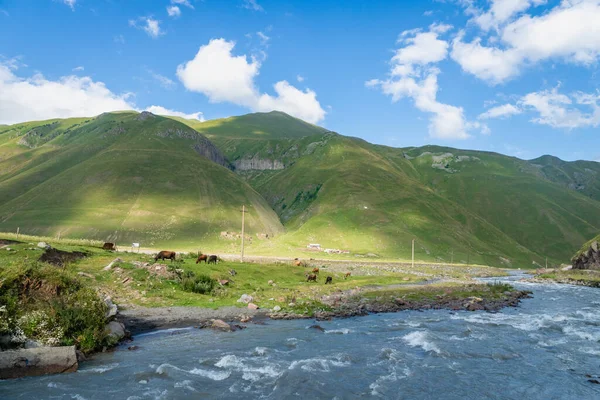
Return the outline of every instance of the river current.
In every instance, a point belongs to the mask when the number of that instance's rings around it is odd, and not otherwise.
[[[31,378],[0,382],[0,399],[103,399],[269,398],[334,399],[371,398],[404,399],[600,399],[600,386],[588,381],[600,374],[600,290],[566,285],[520,283],[515,276],[507,279],[519,289],[533,290],[533,298],[524,300],[518,308],[503,309],[500,313],[433,311],[383,314],[317,323],[326,330],[308,329],[315,321],[269,321],[264,325],[249,324],[247,329],[232,334],[191,328],[153,332],[135,337],[136,351],[128,351],[125,346],[114,352],[95,356],[93,360],[82,364],[78,373]]]

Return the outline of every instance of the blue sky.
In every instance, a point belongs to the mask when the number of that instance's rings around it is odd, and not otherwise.
[[[600,102],[598,64],[600,53],[600,0],[481,0],[392,1],[362,0],[333,1],[237,0],[0,0],[0,115],[0,124],[55,117],[86,116],[117,109],[145,109],[164,114],[180,113],[193,118],[212,119],[251,112],[278,109],[346,135],[396,147],[432,144],[494,151],[528,159],[551,153],[566,160],[600,160]]]

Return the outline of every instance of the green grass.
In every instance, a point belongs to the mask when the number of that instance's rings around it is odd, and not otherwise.
[[[538,278],[544,279],[548,279],[561,282],[565,282],[574,281],[581,282],[589,284],[593,286],[600,286],[600,271],[590,270],[570,270],[566,271],[558,271],[548,272],[537,275]]]
[[[248,254],[301,257],[410,260],[412,239],[416,239],[417,261],[489,265],[512,268],[533,268],[538,264],[567,262],[584,241],[600,232],[599,163],[578,161],[570,164],[549,156],[527,161],[488,152],[467,151],[435,146],[399,149],[369,144],[362,140],[342,136],[278,112],[258,113],[204,122],[160,117],[139,121],[135,112],[105,114],[95,119],[69,119],[26,123],[0,128],[0,231],[21,232],[34,235],[114,241],[124,247],[139,241],[144,247],[232,254],[239,252],[240,241],[221,238],[220,231],[240,231],[240,206],[245,203],[250,212],[246,214],[246,230],[254,240],[245,242]],[[283,170],[231,171],[198,155],[191,146],[207,137],[233,163],[247,159],[276,160],[286,166]],[[308,243],[350,251],[349,255],[329,256],[305,251]],[[37,133],[26,146],[18,143],[33,130]],[[258,233],[270,233],[271,240],[257,240]]]
[[[63,129],[61,123],[38,122],[50,139],[33,148],[15,146],[23,136],[35,128],[36,124],[26,124],[0,134],[0,206],[0,230],[16,232],[19,227],[21,232],[41,236],[80,238],[114,242],[128,246],[135,241],[146,247],[161,246],[191,249],[208,249],[226,251],[232,243],[220,239],[220,231],[240,231],[240,207],[245,204],[251,211],[247,216],[247,234],[259,233],[280,234],[283,229],[276,215],[258,193],[231,171],[196,153],[192,146],[205,140],[201,135],[181,123],[160,116],[140,121],[136,113],[105,114],[90,120],[69,120],[69,129]],[[4,153],[4,147],[12,148],[7,157]]]

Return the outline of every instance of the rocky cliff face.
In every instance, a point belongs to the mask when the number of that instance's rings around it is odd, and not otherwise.
[[[195,151],[200,155],[205,157],[227,168],[232,169],[231,165],[224,155],[207,139],[199,137],[196,143],[192,146]]]
[[[252,158],[246,158],[237,160],[233,163],[236,170],[246,171],[247,170],[280,170],[285,168],[282,162],[278,160],[262,159],[256,156]]]
[[[198,154],[210,160],[227,168],[232,169],[231,165],[227,159],[215,145],[202,135],[193,129],[185,127],[178,127],[176,128],[172,127],[165,130],[157,132],[157,136],[164,138],[180,138],[196,141],[191,146]]]
[[[600,270],[600,245],[598,241],[600,237],[592,241],[587,249],[585,248],[572,259],[574,269]]]

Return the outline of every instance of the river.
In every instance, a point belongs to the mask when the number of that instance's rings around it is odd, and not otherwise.
[[[268,321],[266,325],[252,325],[242,331],[226,333],[191,328],[153,332],[135,337],[136,351],[129,351],[124,347],[112,353],[102,354],[83,364],[77,373],[0,382],[0,399],[99,399],[280,398],[324,399],[381,398],[394,399],[600,399],[600,385],[590,383],[587,375],[600,376],[600,290],[577,286],[519,283],[517,277],[505,278],[519,288],[533,291],[535,297],[523,301],[520,307],[496,313],[435,311],[383,314],[317,323],[326,330],[308,329],[315,321]]]

